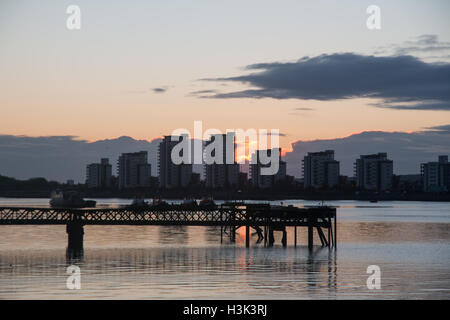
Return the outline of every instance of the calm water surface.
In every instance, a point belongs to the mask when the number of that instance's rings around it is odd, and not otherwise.
[[[245,249],[245,232],[239,229],[235,244],[220,241],[220,228],[210,227],[108,226],[85,226],[84,255],[81,259],[66,259],[67,237],[64,226],[0,226],[0,299],[197,299],[450,299],[450,204],[431,202],[402,202],[398,201],[374,203],[359,201],[330,201],[325,204],[336,206],[338,215],[338,251],[331,251],[317,247],[310,253],[306,247],[306,229],[298,228],[299,247],[293,248],[293,230],[288,228],[288,248],[281,248],[281,234],[275,234],[276,242],[274,248],[265,248],[257,243],[253,235],[250,249]],[[73,263],[81,268],[81,290],[66,289],[66,268]],[[381,290],[369,290],[366,285],[368,265],[378,265],[381,269]],[[49,199],[16,199],[0,198],[0,206],[46,206]],[[96,199],[99,206],[106,207],[129,203],[129,201],[117,199]],[[318,204],[314,201],[290,200],[282,203],[300,206]]]

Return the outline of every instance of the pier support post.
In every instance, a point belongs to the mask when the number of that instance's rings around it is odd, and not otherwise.
[[[223,222],[223,212],[220,212],[220,219],[221,223],[220,230],[220,242],[222,245],[223,241],[223,227],[224,229]]]
[[[264,247],[268,246],[267,245],[267,235],[268,237],[267,231],[267,227],[265,224],[264,229]]]
[[[311,250],[313,249],[313,224],[311,218],[308,218],[308,249]]]
[[[274,228],[270,226],[269,228],[268,245],[270,247],[272,247],[274,243]]]
[[[331,219],[332,218],[328,217],[328,231],[327,229],[328,233],[328,247],[330,248],[332,247],[331,230],[332,226]]]
[[[297,247],[297,226],[294,226],[294,247]]]
[[[282,239],[282,243],[283,247],[286,247],[287,245],[287,234],[286,227],[284,227],[282,231],[283,233]]]
[[[68,223],[66,227],[66,231],[68,235],[68,246],[67,248],[68,252],[72,252],[75,253],[83,251],[83,244],[84,230],[83,225],[81,222],[77,221],[72,221]]]
[[[337,217],[335,212],[334,217],[334,247],[336,251],[337,248]]]
[[[249,248],[250,244],[250,229],[249,225],[247,225],[245,226],[246,230],[246,248]]]
[[[322,228],[318,226],[317,228],[317,232],[319,235],[320,243],[322,244],[322,248],[323,247],[327,246],[328,248],[328,244],[327,237],[326,239],[324,232],[323,234]]]
[[[231,217],[230,234],[230,239],[232,243],[235,243],[236,239],[236,226],[235,222],[236,218],[236,212],[233,210],[231,213]]]

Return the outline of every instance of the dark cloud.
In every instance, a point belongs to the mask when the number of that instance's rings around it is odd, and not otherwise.
[[[0,175],[9,176],[22,179],[40,177],[60,181],[71,179],[81,182],[85,180],[85,169],[87,164],[98,161],[103,157],[109,158],[116,173],[116,160],[121,153],[144,150],[148,151],[153,176],[157,174],[157,157],[160,138],[149,141],[123,137],[92,142],[77,139],[71,136],[29,137],[24,136],[0,135]],[[410,133],[406,132],[364,132],[342,138],[307,141],[296,141],[292,143],[293,151],[286,154],[285,159],[288,165],[288,173],[301,178],[301,161],[306,153],[330,149],[336,150],[336,159],[341,161],[341,173],[352,176],[353,172],[353,162],[359,155],[380,152],[387,152],[390,158],[394,160],[394,170],[396,174],[419,173],[421,162],[435,161],[438,155],[445,154],[450,155],[450,124],[430,127],[423,131]],[[202,172],[202,167],[194,167],[196,172]],[[283,132],[280,136],[287,136]]]
[[[446,111],[450,110],[450,102],[440,102],[438,101],[434,102],[430,101],[430,102],[417,103],[409,104],[392,104],[384,102],[385,103],[374,103],[370,105],[383,108],[395,109],[400,110],[439,110]]]
[[[316,57],[305,57],[295,62],[285,63],[274,62],[250,65],[245,68],[252,73],[235,77],[204,79],[210,81],[234,82],[249,85],[255,88],[241,91],[205,95],[199,94],[200,97],[215,98],[263,98],[286,99],[309,99],[325,101],[332,100],[358,98],[371,98],[379,100],[375,106],[388,108],[407,109],[450,110],[450,63],[428,63],[412,56],[368,56],[351,53],[323,54]]]
[[[353,164],[356,158],[363,154],[369,154],[381,152],[387,152],[389,158],[394,161],[394,174],[420,174],[420,164],[424,162],[433,161],[437,160],[438,155],[450,155],[450,125],[441,126],[430,127],[431,130],[410,133],[406,132],[386,132],[378,131],[364,132],[351,135],[347,137],[334,139],[325,139],[309,141],[297,141],[292,144],[292,152],[288,152],[285,156],[287,163],[288,173],[297,177],[301,177],[301,161],[307,152],[312,152],[330,149],[335,150],[335,158],[340,161],[342,174],[353,176]]]
[[[444,125],[429,127],[425,128],[430,130],[432,131],[427,131],[433,133],[450,134],[450,124],[448,125]]]
[[[36,137],[5,135],[0,135],[0,175],[10,176],[21,179],[36,177],[43,177],[62,182],[68,179],[74,179],[79,182],[85,182],[85,169],[87,164],[100,161],[103,157],[109,158],[114,169],[112,174],[116,174],[115,167],[119,155],[124,152],[132,152],[144,150],[149,152],[149,162],[152,166],[152,174],[156,176],[157,164],[157,148],[160,140],[158,139],[152,141],[138,140],[125,136],[114,139],[101,140],[93,142],[78,139],[72,136],[58,136]]]
[[[155,93],[164,93],[169,89],[166,87],[159,87],[157,88],[152,88],[152,91]]]
[[[163,93],[167,92],[168,88],[169,87],[166,86],[162,87],[158,87],[149,89],[141,90],[129,90],[128,93],[135,94],[147,94],[151,92],[156,93]]]
[[[113,174],[116,175],[116,164],[120,153],[143,151],[148,151],[148,161],[151,165],[152,175],[157,176],[157,168],[158,148],[161,138],[156,138],[150,141],[144,140],[136,140],[128,136],[91,142],[80,140],[73,136],[56,136],[34,137],[7,135],[0,135],[0,175],[23,179],[38,177],[64,182],[68,179],[73,179],[78,182],[85,182],[86,164],[99,162],[101,158],[108,158],[113,167]],[[193,170],[198,173],[202,173],[202,166],[194,165]]]

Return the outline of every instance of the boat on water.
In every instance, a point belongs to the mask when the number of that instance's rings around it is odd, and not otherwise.
[[[204,208],[216,208],[217,206],[213,200],[212,199],[204,198],[206,199],[202,199],[199,204],[199,207]]]
[[[143,209],[165,209],[170,208],[170,205],[166,202],[162,200],[159,198],[153,198],[151,203],[145,201],[143,197],[137,197],[133,199],[131,204],[125,206],[125,208],[141,211]]]
[[[183,200],[182,204],[180,204],[181,207],[185,209],[194,209],[198,207],[197,201],[194,199],[187,198]]]
[[[170,208],[170,204],[160,198],[154,198],[152,201],[151,207],[157,209],[165,209]]]
[[[130,205],[127,205],[127,208],[146,208],[150,206],[148,202],[147,203],[143,197],[135,197]]]
[[[90,200],[84,200],[78,192],[74,191],[53,191],[51,194],[51,198],[49,203],[52,208],[79,208],[96,207],[96,201]]]

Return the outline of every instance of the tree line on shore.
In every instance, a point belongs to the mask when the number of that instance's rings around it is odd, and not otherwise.
[[[207,188],[201,183],[193,184],[187,188],[167,189],[169,190],[160,189],[157,182],[146,188],[125,189],[119,190],[115,183],[109,188],[95,189],[89,188],[84,184],[61,183],[54,181],[49,181],[44,178],[33,178],[25,180],[20,180],[0,175],[0,197],[33,197],[48,198],[51,192],[55,190],[76,190],[86,197],[97,198],[133,198],[137,196],[149,198],[159,197],[172,199],[195,198],[231,199],[242,200],[246,199],[265,200],[290,199],[333,200],[409,200],[450,201],[450,193],[439,194],[425,193],[417,186],[399,185],[395,183],[392,191],[382,193],[357,189],[353,184],[340,185],[331,189],[305,189],[302,184],[295,181],[281,183],[276,185],[272,188],[262,189],[255,188],[248,184],[244,186],[216,189],[212,190]]]

